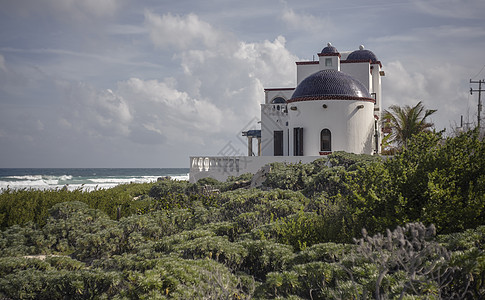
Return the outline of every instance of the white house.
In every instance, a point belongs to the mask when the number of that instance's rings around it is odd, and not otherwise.
[[[219,180],[225,180],[229,176],[237,176],[249,172],[254,173],[269,162],[309,162],[336,151],[343,151],[360,154],[378,154],[380,150],[381,131],[379,119],[381,114],[381,78],[384,74],[381,63],[373,52],[361,46],[355,51],[340,52],[329,43],[318,55],[317,61],[296,62],[297,70],[297,88],[265,88],[265,100],[261,107],[261,129],[243,132],[243,135],[248,137],[248,157],[239,156],[223,157],[191,157],[190,181],[194,182],[203,177],[212,177]],[[254,137],[258,139],[257,156],[254,156],[252,141]]]

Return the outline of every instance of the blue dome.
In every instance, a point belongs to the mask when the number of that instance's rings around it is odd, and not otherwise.
[[[337,54],[339,53],[336,47],[335,47],[331,45],[333,44],[329,43],[328,42],[327,47],[326,47],[322,49],[321,54]]]
[[[366,87],[362,83],[345,73],[331,69],[319,71],[305,78],[296,88],[289,102],[312,100],[334,99],[339,100],[373,100]]]
[[[364,49],[365,48],[361,45],[359,50],[354,51],[348,55],[347,60],[350,61],[370,61],[373,63],[378,62],[378,60],[376,56],[372,51]]]

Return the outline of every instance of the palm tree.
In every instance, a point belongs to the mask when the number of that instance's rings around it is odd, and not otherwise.
[[[390,133],[385,139],[389,144],[393,143],[397,144],[398,148],[407,148],[408,140],[414,135],[420,132],[429,130],[434,124],[426,121],[426,118],[436,112],[437,110],[424,109],[425,108],[420,100],[415,106],[411,107],[407,105],[403,107],[396,105],[389,106],[389,110],[385,110],[383,115],[384,123],[384,132],[389,132]]]

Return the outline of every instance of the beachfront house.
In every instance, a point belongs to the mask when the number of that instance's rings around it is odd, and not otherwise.
[[[255,173],[270,162],[307,163],[336,151],[342,151],[359,154],[380,154],[380,143],[383,136],[379,120],[382,106],[381,78],[385,75],[381,63],[373,52],[361,46],[355,51],[340,52],[329,43],[318,55],[318,60],[296,62],[296,87],[270,88],[265,89],[265,98],[261,108],[261,129],[249,130],[242,133],[248,139],[248,156],[218,156],[204,157],[196,156],[190,157],[190,170],[189,181],[194,182],[205,177],[211,177],[223,181],[230,176],[238,176],[245,173]],[[255,152],[253,142],[257,143]]]

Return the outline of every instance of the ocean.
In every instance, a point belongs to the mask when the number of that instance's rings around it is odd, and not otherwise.
[[[175,180],[188,180],[189,176],[189,168],[0,168],[0,191],[8,188],[13,189],[54,189],[66,187],[70,190],[81,189],[88,191],[96,189],[104,189],[113,187],[120,184],[131,183],[144,183],[156,181],[158,178],[168,176]]]

